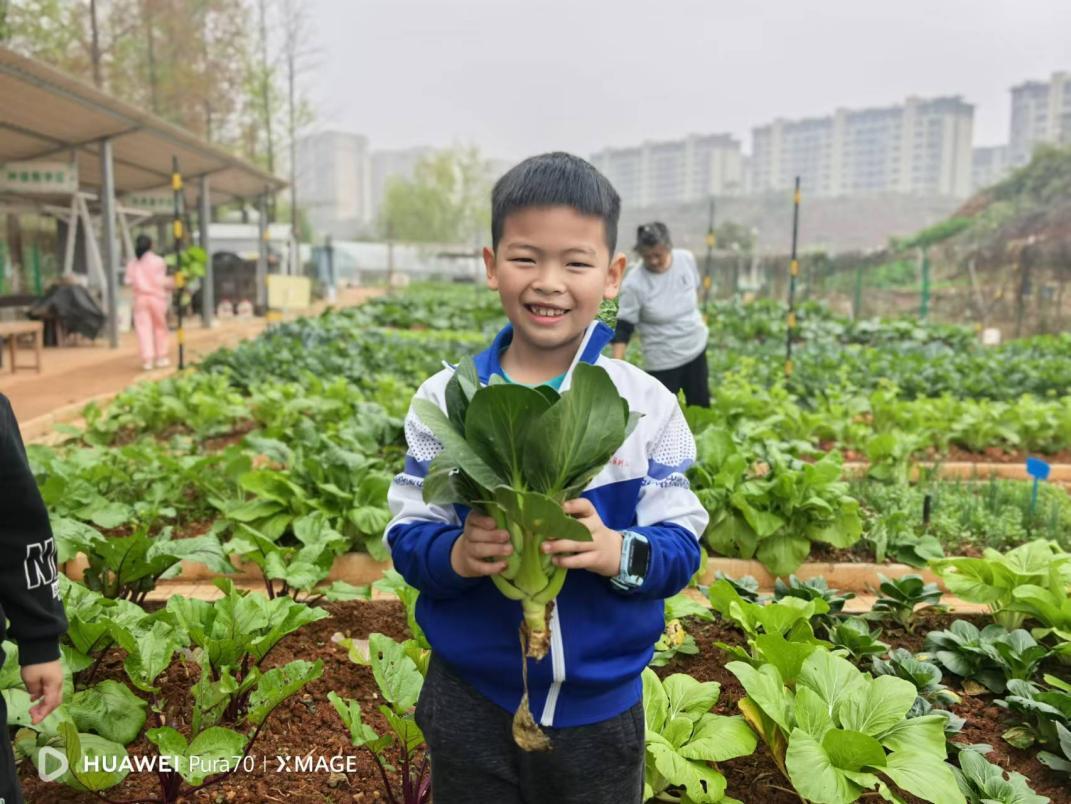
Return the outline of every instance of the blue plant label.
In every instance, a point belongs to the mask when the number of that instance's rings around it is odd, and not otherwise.
[[[1026,461],[1026,469],[1028,474],[1033,478],[1041,480],[1047,480],[1050,474],[1050,464],[1041,459],[1033,457],[1028,457]]]

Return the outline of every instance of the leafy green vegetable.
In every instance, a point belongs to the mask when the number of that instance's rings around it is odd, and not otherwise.
[[[446,391],[448,411],[444,414],[433,402],[415,400],[414,411],[443,444],[443,452],[434,460],[423,490],[426,503],[464,503],[490,514],[510,533],[513,550],[505,572],[491,577],[504,596],[522,602],[529,656],[542,659],[548,649],[547,608],[563,585],[567,570],[556,567],[540,547],[545,539],[591,540],[585,527],[562,512],[562,503],[578,495],[624,441],[631,422],[627,406],[603,369],[582,363],[574,369],[571,388],[560,395],[546,387],[535,389],[520,385],[493,384],[481,389],[473,362],[466,358],[452,377]]]
[[[805,660],[793,690],[786,685],[776,667],[768,663],[757,668],[743,662],[731,662],[726,667],[738,677],[748,695],[738,703],[748,722],[766,744],[779,768],[803,799],[831,804],[854,802],[871,790],[889,799],[892,793],[888,782],[927,801],[943,804],[963,803],[965,799],[945,758],[944,718],[934,715],[906,718],[917,696],[913,684],[890,675],[872,678],[860,672],[847,661],[818,648]]]
[[[644,800],[672,795],[674,800],[697,804],[734,800],[725,798],[726,780],[713,763],[752,754],[756,746],[755,736],[742,718],[717,715],[711,712],[718,698],[720,689],[716,682],[700,682],[685,674],[673,674],[662,680],[649,668],[643,671],[643,696],[646,725],[646,760]]]
[[[940,608],[941,590],[935,583],[924,583],[922,577],[917,575],[905,575],[895,579],[888,579],[879,574],[881,595],[874,604],[870,616],[879,619],[891,617],[912,633],[917,613],[920,608]]]
[[[390,784],[386,770],[400,770],[400,796],[392,789],[385,790],[389,799],[407,804],[423,804],[430,799],[430,770],[426,755],[419,763],[416,758],[424,746],[424,736],[414,717],[414,710],[423,684],[426,660],[414,659],[412,655],[424,652],[415,642],[398,643],[378,632],[369,636],[367,658],[350,652],[351,659],[370,665],[381,694],[386,703],[378,708],[388,724],[388,730],[381,735],[366,720],[358,701],[341,697],[333,691],[328,693],[328,697],[349,733],[353,745],[367,750],[378,766],[385,784]]]
[[[757,447],[738,445],[729,430],[710,425],[697,436],[698,461],[688,471],[697,495],[711,517],[704,539],[714,552],[722,555],[759,559],[774,575],[787,575],[796,570],[809,554],[811,541],[820,541],[842,548],[849,547],[857,541],[862,531],[858,502],[847,493],[848,485],[840,479],[840,460],[831,454],[812,464],[803,464],[773,453],[761,455]],[[765,471],[757,467],[765,459]]]
[[[1071,554],[1065,553],[1054,543],[1043,540],[1035,540],[1003,553],[987,548],[981,558],[954,557],[931,562],[931,567],[944,581],[951,593],[969,602],[986,604],[999,624],[1009,629],[1018,628],[1026,617],[1020,606],[1014,606],[1016,589],[1030,585],[1048,586],[1054,574],[1065,583],[1071,583]]]
[[[746,635],[748,649],[719,642],[714,645],[730,655],[757,667],[767,663],[776,667],[787,683],[793,683],[798,675],[806,658],[817,649],[829,645],[815,636],[811,623],[812,617],[828,612],[828,604],[821,598],[806,600],[796,597],[786,597],[782,601],[763,604],[746,601],[726,580],[720,580],[711,586],[708,592],[713,608],[724,617],[737,625]]]
[[[1029,786],[1029,779],[1016,772],[1005,772],[1001,767],[987,761],[979,752],[971,750],[961,750],[958,755],[959,768],[953,768],[957,783],[967,800],[968,804],[1048,804],[1049,798],[1037,795]]]
[[[904,648],[898,648],[891,651],[887,660],[876,658],[872,661],[872,671],[875,676],[890,675],[909,681],[914,685],[919,696],[932,705],[948,706],[960,702],[960,697],[943,684],[941,669],[935,664],[915,656]]]
[[[693,636],[687,632],[680,619],[667,619],[662,636],[656,641],[652,658],[649,663],[649,667],[663,667],[671,661],[678,655],[695,655],[700,652]]]
[[[547,539],[590,541],[591,535],[581,523],[564,513],[562,503],[577,496],[613,455],[637,420],[603,368],[581,363],[574,368],[571,387],[560,395],[552,389],[493,383],[481,389],[474,363],[468,358],[460,364],[445,389],[447,413],[428,400],[414,400],[416,413],[444,447],[432,463],[422,491],[426,503],[443,504],[462,503],[490,515],[509,533],[513,549],[504,571],[490,577],[503,596],[522,603],[521,641],[528,657],[543,659],[549,648],[548,608],[563,586],[567,570],[554,565],[551,556],[540,549]],[[525,693],[515,719],[514,738],[528,750],[544,750],[550,746],[530,716]]]
[[[993,645],[999,640],[1005,639],[1009,632],[998,624],[990,624],[980,630],[970,622],[956,619],[947,630],[928,632],[925,641],[925,651],[947,670],[963,678],[968,689],[971,682],[981,685],[992,692],[1001,693],[1005,690],[1005,663]]]
[[[1071,731],[1061,723],[1056,723],[1055,728],[1058,740],[1059,754],[1047,751],[1038,752],[1037,758],[1041,763],[1054,770],[1066,774],[1071,774]]]
[[[1051,675],[1045,675],[1044,680],[1049,686],[1045,688],[1030,681],[1014,679],[1008,681],[1006,697],[995,702],[1022,718],[1022,724],[1006,731],[1002,736],[1010,744],[1018,748],[1026,748],[1038,743],[1052,748],[1059,744],[1059,736],[1055,726],[1071,727],[1071,685]]]
[[[782,578],[775,578],[774,601],[779,601],[786,597],[796,597],[804,600],[823,599],[828,607],[828,613],[815,615],[814,623],[828,629],[842,617],[845,604],[855,597],[854,593],[841,591],[830,587],[823,577],[818,577],[802,580],[792,575],[787,583]]]
[[[828,640],[834,648],[844,651],[853,659],[858,660],[868,657],[883,655],[889,648],[888,644],[880,641],[881,629],[871,630],[866,620],[861,617],[848,617],[838,622],[828,630]]]
[[[217,579],[215,583],[224,593],[224,598],[211,602],[174,596],[167,602],[166,615],[200,652],[201,675],[194,699],[198,706],[194,718],[210,724],[224,720],[234,722],[251,707],[250,695],[263,680],[260,665],[279,641],[302,626],[328,616],[326,611],[299,603],[286,596],[270,599],[258,594],[238,591],[229,580]]]

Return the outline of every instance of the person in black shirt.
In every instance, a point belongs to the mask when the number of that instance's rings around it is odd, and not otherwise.
[[[67,629],[67,622],[59,596],[55,545],[47,511],[31,471],[15,417],[7,398],[0,393],[0,642],[5,638],[5,621],[10,620],[10,637],[17,644],[22,678],[31,696],[31,719],[34,724],[42,722],[61,702],[63,678],[58,639]],[[0,696],[0,721],[5,725],[0,731],[0,800],[6,804],[19,804],[23,801],[17,780],[4,700]],[[0,665],[5,657],[0,647]]]

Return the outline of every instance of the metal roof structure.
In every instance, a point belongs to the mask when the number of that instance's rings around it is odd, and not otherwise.
[[[170,186],[172,158],[176,156],[187,188],[194,192],[199,178],[207,176],[215,199],[249,198],[287,186],[283,180],[171,123],[52,67],[0,46],[0,163],[34,160],[68,161],[73,153],[81,186],[101,189],[103,182],[101,141],[106,139],[112,142],[115,192],[119,194],[165,189]]]

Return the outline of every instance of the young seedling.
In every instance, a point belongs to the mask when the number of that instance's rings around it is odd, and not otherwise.
[[[941,592],[936,583],[925,583],[919,575],[906,575],[897,579],[891,580],[879,575],[881,596],[874,604],[871,614],[872,618],[881,619],[890,617],[906,629],[909,633],[913,633],[916,617],[920,609],[930,608],[944,610],[940,604]]]
[[[860,617],[849,617],[838,622],[828,630],[828,638],[833,647],[847,652],[852,659],[858,661],[868,657],[880,656],[889,649],[889,645],[879,640],[881,629],[871,630],[866,620]]]
[[[426,804],[431,796],[430,771],[423,733],[415,722],[414,709],[421,691],[427,667],[428,654],[413,640],[401,644],[380,633],[372,633],[368,639],[366,656],[354,641],[341,638],[333,640],[349,649],[350,660],[370,667],[384,702],[378,709],[388,723],[388,730],[381,735],[365,720],[358,701],[341,697],[332,691],[328,693],[328,699],[349,731],[353,745],[367,750],[377,765],[389,804]],[[400,789],[391,783],[387,770],[399,770],[401,780]]]

